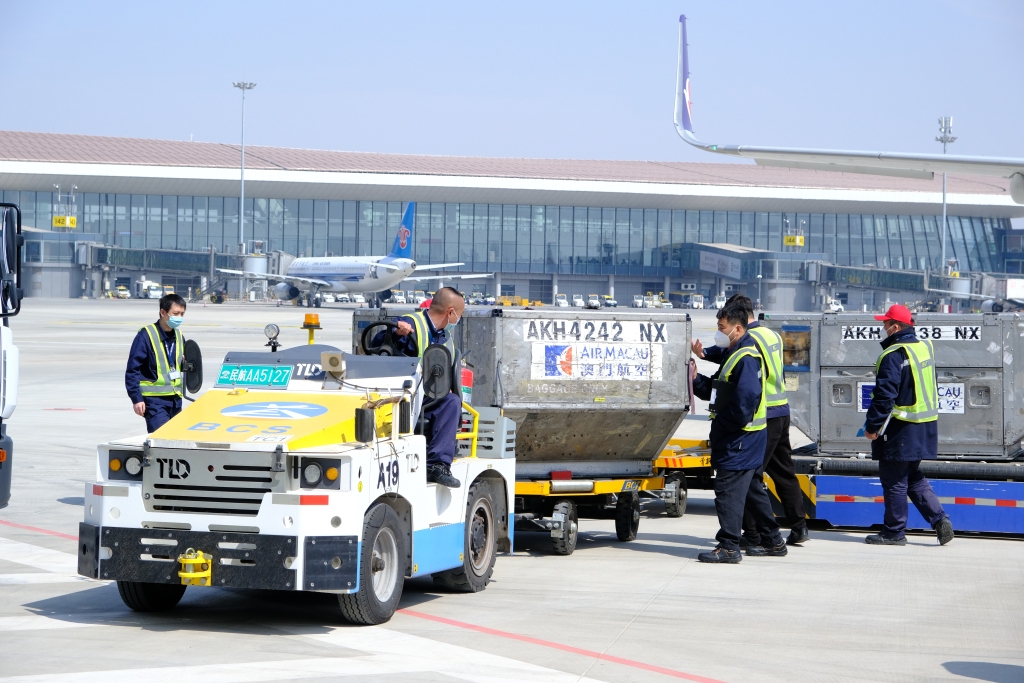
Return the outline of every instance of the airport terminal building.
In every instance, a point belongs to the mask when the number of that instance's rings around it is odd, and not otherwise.
[[[742,290],[774,310],[811,310],[821,289],[805,285],[820,275],[819,262],[875,272],[868,287],[861,276],[829,284],[830,292],[849,306],[876,308],[907,271],[941,270],[941,178],[932,181],[738,164],[481,158],[356,153],[247,146],[244,215],[246,250],[258,239],[267,251],[294,256],[366,256],[387,254],[407,202],[416,202],[414,256],[420,263],[464,262],[461,273],[494,273],[494,279],[468,280],[464,289],[550,302],[555,293],[611,294],[623,303],[644,292],[716,294]],[[235,145],[0,131],[0,195],[21,207],[26,234],[25,285],[28,296],[101,296],[117,282],[140,277],[191,288],[209,286],[217,268],[239,264],[239,147]],[[1024,241],[1011,231],[1010,218],[1024,216],[1024,209],[1010,200],[1007,179],[951,175],[948,182],[949,229],[945,251],[963,273],[1022,273]],[[64,214],[74,217],[75,228],[60,227]]]

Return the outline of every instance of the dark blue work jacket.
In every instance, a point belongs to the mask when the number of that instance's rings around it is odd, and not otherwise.
[[[719,410],[711,422],[710,439],[712,468],[730,470],[756,469],[763,465],[767,442],[767,429],[750,432],[743,429],[752,419],[762,398],[761,363],[753,357],[747,356],[739,361],[730,378],[735,387],[730,404]],[[713,380],[718,378],[720,370],[710,378],[698,374],[694,381],[694,394],[703,400],[710,400]],[[722,364],[738,349],[746,347],[757,349],[754,339],[746,332],[735,344],[720,355]]]
[[[916,401],[915,387],[910,366],[903,364],[908,355],[902,350],[885,355],[878,370],[871,404],[867,413],[864,431],[877,434],[895,405],[913,405]],[[915,461],[937,458],[938,421],[912,423],[893,418],[889,422],[883,435],[872,442],[872,459],[891,461]],[[918,342],[914,329],[907,329],[890,336],[881,342],[882,349],[886,349],[897,343]]]
[[[181,405],[181,398],[174,396],[155,396],[143,397],[140,386],[140,381],[157,381],[156,358],[147,333],[144,328],[139,330],[132,343],[125,371],[125,386],[128,395],[133,404],[143,402],[150,402],[169,405]],[[169,332],[163,330],[158,321],[157,326],[168,353],[168,357],[173,359],[176,352],[173,348],[175,341],[174,329]]]
[[[704,360],[720,365],[723,362],[726,349],[717,346],[713,346],[704,349],[705,356]],[[766,419],[771,419],[781,417],[785,417],[790,415],[790,407],[788,403],[783,405],[769,406],[766,409]],[[757,320],[748,324],[747,329],[749,330],[761,326]]]

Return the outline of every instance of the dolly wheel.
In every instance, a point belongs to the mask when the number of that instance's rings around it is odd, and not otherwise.
[[[684,479],[677,475],[669,478],[666,483],[670,484],[667,489],[673,491],[673,496],[669,499],[665,499],[665,510],[668,517],[677,518],[684,516],[688,498],[688,493]]]
[[[566,556],[571,555],[576,548],[578,537],[578,512],[577,507],[571,500],[560,500],[554,505],[553,517],[561,515],[562,520],[562,528],[559,536],[552,536],[552,549],[555,554]]]
[[[640,510],[639,497],[636,492],[622,492],[618,496],[615,513],[615,520],[616,534],[619,541],[626,542],[635,540],[639,526]]]

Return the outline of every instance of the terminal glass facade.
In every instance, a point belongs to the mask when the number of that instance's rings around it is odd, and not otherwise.
[[[680,273],[681,244],[699,242],[732,244],[767,250],[828,254],[835,264],[896,269],[941,269],[940,217],[922,216],[633,209],[590,207],[433,203],[417,204],[413,255],[420,263],[465,262],[464,271],[671,276]],[[107,244],[130,248],[237,251],[239,223],[238,197],[84,194],[76,197],[77,233],[98,233]],[[305,200],[247,197],[245,205],[245,239],[264,241],[267,250],[279,250],[298,256],[368,256],[388,253],[405,208],[401,202]],[[950,216],[946,248],[947,258],[956,258],[960,270],[999,272],[1021,268],[1022,261],[1005,254],[1008,219]],[[24,225],[47,230],[51,228],[56,198],[53,192],[4,191],[3,199],[21,206]],[[805,235],[804,247],[783,247],[783,235]]]

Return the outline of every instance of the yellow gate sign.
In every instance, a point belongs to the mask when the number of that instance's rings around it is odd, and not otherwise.
[[[52,227],[73,228],[77,227],[77,216],[53,216],[52,221]]]
[[[802,247],[805,243],[805,237],[802,235],[785,235],[784,238],[784,246],[797,246]]]

